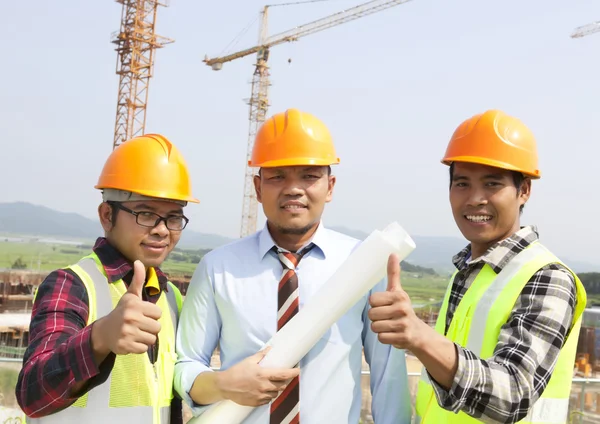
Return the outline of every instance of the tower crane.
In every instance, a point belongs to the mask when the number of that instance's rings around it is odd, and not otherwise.
[[[155,34],[155,26],[158,6],[169,6],[156,0],[114,0],[122,5],[121,23],[119,32],[113,34],[112,41],[117,47],[114,49],[118,52],[116,72],[119,77],[119,85],[115,127],[114,130],[113,149],[135,136],[144,134],[146,121],[146,111],[148,96],[149,81],[153,73],[154,58],[155,50],[175,41]]]
[[[373,0],[317,20],[271,36],[267,35],[268,11],[269,7],[304,3],[300,2],[277,4],[264,6],[262,12],[258,43],[254,46],[222,57],[211,58],[205,57],[204,62],[214,70],[221,70],[224,63],[256,53],[256,61],[251,86],[251,95],[249,101],[249,130],[247,146],[247,153],[243,199],[242,216],[240,236],[243,237],[256,232],[257,202],[253,184],[254,169],[247,165],[251,156],[256,134],[261,124],[265,121],[269,102],[268,97],[269,73],[267,64],[271,47],[288,42],[296,41],[300,38],[401,4],[406,3],[411,0]]]
[[[592,34],[600,31],[600,21],[597,21],[592,23],[575,28],[574,32],[571,34],[571,38],[581,38]]]

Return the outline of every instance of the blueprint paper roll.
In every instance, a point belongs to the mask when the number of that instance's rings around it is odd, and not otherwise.
[[[386,275],[388,258],[391,253],[396,253],[402,262],[416,247],[414,241],[398,223],[393,222],[382,231],[375,230],[359,245],[330,278],[292,319],[270,339],[267,345],[273,347],[259,364],[267,368],[292,368],[298,363],[327,331],[336,322],[355,304]],[[229,399],[214,404],[201,415],[190,420],[189,424],[240,424],[255,408],[237,404]]]

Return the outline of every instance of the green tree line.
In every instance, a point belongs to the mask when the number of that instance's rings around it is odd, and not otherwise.
[[[169,259],[178,262],[187,262],[195,264],[199,263],[203,256],[212,249],[202,249],[194,250],[175,248],[169,256]],[[404,261],[401,262],[402,271],[405,272],[417,273],[427,275],[438,275],[434,269],[412,264]]]
[[[588,294],[600,294],[600,272],[590,272],[588,273],[579,273],[577,274],[585,288]]]
[[[431,268],[424,267],[417,265],[412,264],[404,261],[402,261],[401,264],[401,268],[403,272],[407,272],[424,274],[429,275],[435,275],[437,274],[435,270]]]

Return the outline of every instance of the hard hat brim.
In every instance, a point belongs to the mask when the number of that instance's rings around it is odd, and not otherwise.
[[[98,184],[93,188],[102,190],[103,189],[112,189],[128,191],[141,195],[153,198],[157,200],[163,200],[167,201],[171,200],[184,201],[194,203],[200,203],[199,199],[191,197],[174,195],[170,193],[166,193],[158,191],[146,190],[134,190],[128,189],[121,187],[112,186],[101,184],[103,185]]]
[[[534,172],[521,169],[507,163],[491,159],[474,156],[456,156],[454,157],[447,157],[441,160],[441,164],[442,163],[449,166],[454,162],[462,162],[471,163],[489,166],[502,169],[519,172],[533,179],[541,179],[541,174],[538,169]]]
[[[262,162],[263,163],[256,163],[251,160],[247,164],[252,167],[272,168],[274,167],[297,166],[326,166],[335,165],[340,163],[339,157],[334,160],[326,160],[318,158],[284,158],[286,159],[281,159]]]

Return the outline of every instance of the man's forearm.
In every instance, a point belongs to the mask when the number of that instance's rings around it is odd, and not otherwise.
[[[438,402],[442,408],[455,412],[462,411],[475,418],[507,423],[517,422],[525,417],[548,383],[566,337],[566,333],[571,326],[576,294],[575,284],[571,275],[552,265],[537,272],[523,289],[511,313],[511,319],[501,328],[493,356],[483,359],[468,349],[455,345],[457,370],[452,380],[444,380],[434,365],[425,363],[425,354],[422,359],[430,374]],[[439,348],[441,356],[445,350],[436,342],[432,342],[430,348]]]
[[[194,381],[194,382],[190,391],[190,396],[195,403],[201,405],[207,405],[218,402],[225,399],[222,392],[219,387],[219,379],[222,373],[217,371],[211,372],[210,370],[199,374]]]
[[[451,388],[455,377],[458,366],[458,356],[454,342],[441,335],[428,325],[424,323],[423,324],[421,341],[412,346],[410,350],[422,363],[429,373],[441,387],[447,390]]]
[[[23,359],[23,367],[18,378],[15,392],[18,403],[24,412],[31,417],[41,417],[65,408],[72,404],[82,393],[105,381],[114,365],[114,355],[105,359],[99,368],[91,348],[91,327],[86,325],[89,310],[88,306],[89,300],[85,285],[73,271],[66,269],[55,271],[48,275],[39,288],[33,307],[30,328],[30,341]]]
[[[27,415],[33,417],[41,417],[62,409],[70,405],[85,391],[105,380],[111,369],[105,370],[103,365],[99,370],[92,363],[92,358],[80,347],[89,340],[89,327],[74,335],[68,340],[51,351],[41,353],[31,361],[27,360],[21,372],[16,389],[16,395],[20,406]],[[111,368],[114,362],[104,364]],[[53,376],[47,379],[43,376]],[[91,384],[92,378],[95,384]]]
[[[107,345],[103,336],[103,332],[111,330],[104,329],[106,320],[103,317],[91,324],[91,346],[95,363],[99,366],[107,357],[111,352],[110,348]]]
[[[111,352],[107,345],[104,342],[102,335],[103,328],[102,327],[104,322],[102,318],[91,324],[91,329],[90,341],[94,363],[99,367],[97,368],[102,369],[102,365]],[[70,389],[69,397],[77,397],[83,395],[87,390],[89,380],[85,380],[83,381],[75,382],[73,386]]]

